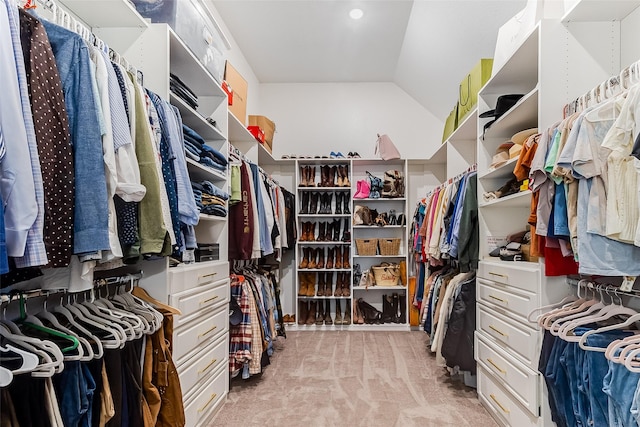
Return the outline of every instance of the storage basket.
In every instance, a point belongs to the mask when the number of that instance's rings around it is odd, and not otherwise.
[[[375,282],[375,286],[399,286],[399,281],[400,275],[399,266],[396,264],[384,264],[379,266],[372,266],[371,268],[373,271]]]
[[[378,239],[379,251],[380,255],[391,256],[399,255],[400,244],[401,238],[382,238]]]
[[[374,239],[355,239],[356,243],[356,247],[358,255],[371,256],[376,255],[378,239],[372,238]]]

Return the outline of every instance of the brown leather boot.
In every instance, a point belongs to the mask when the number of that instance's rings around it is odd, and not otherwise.
[[[325,248],[323,247],[317,249],[318,253],[318,259],[316,267],[318,269],[324,269],[325,267]]]
[[[308,168],[307,166],[304,166],[300,167],[300,174],[301,178],[300,183],[300,187],[307,187],[308,185]]]
[[[315,233],[316,223],[312,222],[309,222],[308,225],[308,230],[307,241],[316,241]]]
[[[347,165],[345,165],[343,171],[343,187],[351,187],[351,184],[349,178],[349,166]]]
[[[342,293],[342,288],[340,278],[340,274],[338,271],[336,274],[336,280],[335,285],[334,296],[337,297],[343,296]]]
[[[304,269],[308,268],[309,260],[309,254],[310,248],[302,248],[303,255],[302,260],[301,260],[299,265],[299,269]]]
[[[300,302],[299,300],[298,321],[298,325],[304,325],[308,314],[308,302],[306,301],[301,300]]]
[[[319,326],[323,325],[324,321],[324,305],[322,300],[320,300],[316,302],[317,313],[316,311],[316,313],[315,324]]]
[[[306,274],[301,273],[298,275],[299,287],[298,296],[306,296],[307,294],[307,286],[308,286],[306,278]]]
[[[326,325],[332,325],[333,321],[331,317],[331,305],[330,300],[325,300],[324,303],[323,318],[325,326]]]
[[[336,185],[337,187],[341,187],[344,186],[343,173],[343,166],[339,165],[337,167]]]
[[[328,248],[327,251],[326,268],[328,269],[332,269],[334,265],[334,256],[335,248]]]
[[[321,166],[320,169],[320,182],[318,183],[318,187],[326,187],[327,180],[328,176],[328,166]]]
[[[339,299],[337,300],[336,301],[336,311],[334,323],[336,325],[341,325],[343,324],[342,315],[341,300]]]
[[[319,222],[318,225],[318,236],[316,240],[320,242],[322,241],[326,241],[327,240],[326,235],[326,227],[327,223],[325,222]]]
[[[324,274],[319,272],[318,277],[318,286],[316,296],[321,297],[321,296],[325,296],[325,291]]]
[[[312,325],[315,323],[316,317],[317,308],[316,301],[310,301],[309,304],[309,309],[307,315],[307,317],[305,323],[308,325]]]
[[[351,323],[351,304],[350,300],[347,300],[346,303],[344,315],[343,320],[343,324],[348,325],[352,324]]]
[[[311,193],[309,210],[309,214],[317,214],[318,212],[318,202],[320,194],[321,193],[314,192],[312,193]]]
[[[342,295],[345,296],[350,296],[351,292],[349,276],[348,272],[343,272],[342,283]]]
[[[343,249],[342,269],[347,269],[351,268],[350,263],[350,246],[345,246]]]
[[[329,168],[329,172],[328,176],[327,187],[334,187],[336,186],[335,181],[337,171],[337,167],[335,166]]]
[[[335,270],[336,269],[341,269],[344,267],[342,266],[343,260],[343,252],[342,245],[338,245],[337,247],[336,245],[336,257],[334,265]]]
[[[317,267],[317,262],[318,250],[314,248],[310,248],[309,250],[310,256],[308,266],[307,268],[312,269],[318,268]]]
[[[316,172],[316,168],[314,165],[313,167],[309,167],[308,172],[308,186],[311,187],[316,187],[315,178]]]

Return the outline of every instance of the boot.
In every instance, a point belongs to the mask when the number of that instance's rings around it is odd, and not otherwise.
[[[318,201],[320,194],[321,193],[313,192],[315,193],[311,193],[310,200],[309,214],[317,214],[318,208]]]
[[[342,214],[342,207],[343,193],[336,193],[336,203],[335,214],[338,215]]]
[[[329,166],[321,166],[320,168],[321,176],[321,180],[319,184],[318,183],[318,187],[327,187],[328,176],[329,172]]]
[[[392,296],[392,322],[395,323],[400,323],[400,316],[398,315],[399,311],[399,297],[397,293],[393,293]]]
[[[325,326],[326,325],[331,325],[333,324],[333,320],[331,318],[331,309],[330,300],[325,300],[324,305],[324,314],[323,318]]]
[[[316,269],[317,267],[317,262],[318,250],[314,248],[310,248],[309,251],[310,256],[307,268],[312,269]]]
[[[300,274],[298,275],[299,287],[298,296],[306,296],[307,292],[307,283],[306,278],[304,274]]]
[[[326,227],[327,223],[323,222],[319,222],[318,225],[318,236],[316,240],[319,242],[326,241],[328,240],[326,234]]]
[[[349,214],[351,213],[349,207],[350,202],[349,197],[349,193],[343,193],[343,209],[342,209],[344,214]]]
[[[308,225],[308,230],[307,241],[316,241],[315,234],[316,223],[312,222],[309,222]]]
[[[333,222],[333,237],[330,239],[333,241],[339,241],[340,239],[340,221],[339,219],[335,219]],[[345,223],[347,222],[345,217]]]
[[[344,242],[350,242],[351,240],[351,233],[349,229],[349,223],[347,218],[345,218],[344,221],[344,225],[342,239],[340,239]]]
[[[351,316],[351,302],[352,301],[348,300],[346,302],[344,315],[343,320],[343,324],[345,325],[349,325],[352,323]]]
[[[315,187],[316,185],[315,181],[316,167],[314,166],[312,167],[308,167],[308,180],[307,182],[309,187]]]
[[[301,204],[302,204],[300,212],[300,214],[308,214],[309,212],[309,193],[305,191],[306,192],[302,192]]]
[[[348,165],[345,165],[343,171],[343,186],[346,187],[351,187],[351,184],[349,180],[349,172]]]
[[[347,272],[345,272],[341,274],[343,274],[342,281],[342,295],[345,296],[350,296],[351,294],[350,290],[351,291],[349,279],[349,276]]]
[[[350,263],[350,246],[345,246],[343,249],[342,269],[349,269],[351,268]]]
[[[302,242],[306,241],[307,235],[307,226],[305,221],[302,221],[301,224],[301,233],[299,239],[300,242]]]
[[[339,187],[340,187],[344,186],[343,171],[343,167],[339,165],[337,168],[337,179],[336,186]]]
[[[306,166],[302,166],[301,168],[300,166],[300,174],[301,178],[299,186],[302,187],[306,187],[308,186],[307,175],[307,168]]]
[[[320,297],[325,296],[325,290],[324,275],[321,273],[319,273],[318,276],[318,286],[316,294],[316,296]]]
[[[312,249],[308,248],[302,248],[303,253],[303,257],[299,265],[299,269],[304,269],[308,268],[309,260],[309,251]]]
[[[316,316],[317,308],[316,301],[310,301],[309,304],[309,309],[305,323],[308,325],[312,325],[314,324],[316,320]]]
[[[356,324],[364,324],[364,317],[360,309],[358,302],[359,300],[353,304],[353,323]]]
[[[400,310],[399,317],[399,323],[404,324],[407,322],[406,309],[406,297],[400,294],[399,299],[399,312]]]
[[[325,267],[325,250],[323,246],[322,248],[315,249],[318,253],[318,259],[316,267],[318,269],[324,269]]]
[[[316,281],[315,279],[316,277],[315,273],[308,273],[307,276],[307,295],[305,296],[312,297],[315,295],[315,291]]]
[[[308,302],[306,301],[299,301],[298,324],[299,325],[303,325],[305,324],[308,313]]]
[[[393,312],[392,297],[385,294],[382,297],[382,315],[381,322],[384,323],[392,323],[392,316]]]
[[[325,193],[321,193],[319,197],[319,207],[318,214],[325,214],[327,213],[326,204],[326,200],[327,194]]]
[[[335,166],[329,168],[327,187],[336,187],[335,180],[337,169],[337,167]]]
[[[339,299],[337,300],[336,301],[336,311],[334,323],[336,325],[340,325],[344,324],[342,319],[342,315],[341,300]]]
[[[336,257],[334,265],[335,270],[336,269],[341,269],[343,268],[342,264],[343,260],[343,250],[342,246],[336,246]]]
[[[334,265],[334,259],[335,247],[333,248],[328,248],[327,253],[326,265],[326,269],[333,269]]]
[[[325,208],[325,214],[332,214],[332,213],[333,193],[327,193],[326,197]]]
[[[336,280],[334,293],[334,297],[339,297],[343,296],[342,294],[342,290],[343,290],[339,280],[340,276],[340,274],[338,273],[336,273]]]
[[[319,326],[323,325],[324,321],[324,305],[322,300],[316,302],[317,311],[316,313],[315,324]]]
[[[324,283],[325,287],[324,291],[324,295],[328,297],[332,296],[332,291],[333,293],[332,286],[332,279],[333,273],[328,272],[330,273],[324,273]]]

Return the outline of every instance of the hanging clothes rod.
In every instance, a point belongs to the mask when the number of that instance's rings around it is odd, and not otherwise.
[[[578,279],[572,278],[567,277],[566,283],[572,286],[581,287],[579,286],[584,286],[588,289],[596,291],[612,292],[615,296],[626,296],[634,298],[640,298],[640,291],[633,290],[629,291],[624,291],[620,290],[618,285],[604,283],[600,283],[583,279],[582,280]]]
[[[255,165],[255,163],[247,158],[241,151],[229,143],[229,149],[230,155],[235,155],[238,159]],[[268,173],[264,169],[258,165],[257,166],[260,173],[264,175],[267,179],[276,186],[281,187],[277,181],[270,177]]]
[[[440,189],[446,188],[447,186],[451,185],[456,182],[457,182],[470,173],[477,171],[477,163],[472,164],[467,170],[455,176],[450,178],[445,182],[437,186],[431,190],[427,193],[424,199],[420,200],[417,204],[417,207],[421,203],[432,194],[436,191]]]

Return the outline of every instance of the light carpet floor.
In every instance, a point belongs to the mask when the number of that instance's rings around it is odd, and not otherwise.
[[[478,401],[476,391],[449,377],[444,368],[436,366],[435,359],[426,349],[426,336],[421,332],[289,332],[286,340],[280,338],[275,346],[277,350],[262,375],[248,380],[233,379],[227,402],[209,426],[298,426],[311,427],[350,426],[389,427],[431,426],[435,427],[452,426],[492,427],[497,425]]]

